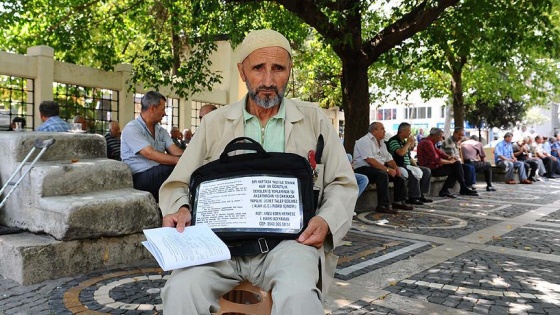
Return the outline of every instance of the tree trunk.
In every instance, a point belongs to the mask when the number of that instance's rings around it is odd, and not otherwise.
[[[462,74],[462,70],[464,63],[459,63],[455,66],[451,67],[452,71],[452,79],[451,86],[453,98],[453,109],[454,121],[455,127],[464,127],[464,99],[463,95]]]
[[[347,57],[349,58],[342,58],[342,80],[341,85],[343,89],[342,94],[342,105],[345,117],[344,138],[344,146],[347,152],[353,154],[355,141],[367,133],[367,128],[369,125],[370,108],[367,71],[368,67],[364,65],[356,58]]]

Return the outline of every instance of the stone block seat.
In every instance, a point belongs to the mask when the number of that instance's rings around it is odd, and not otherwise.
[[[377,193],[375,184],[369,184],[362,194],[358,199],[356,203],[355,210],[356,213],[360,213],[364,212],[373,211],[377,206]],[[438,196],[439,192],[443,186],[444,183],[447,177],[443,176],[444,177],[431,177],[430,196]],[[393,191],[394,187],[392,181],[389,185],[389,191],[390,199],[393,200],[394,196]]]
[[[35,139],[55,139],[55,143],[47,149],[42,157],[32,168],[0,210],[0,225],[22,229],[23,233],[0,235],[0,255],[3,259],[0,269],[0,274],[23,284],[31,284],[46,280],[79,274],[123,264],[130,264],[151,259],[151,255],[139,243],[144,240],[142,229],[160,226],[160,217],[157,205],[150,193],[136,190],[132,186],[132,175],[127,165],[122,162],[107,159],[105,139],[102,135],[86,134],[26,132],[0,132],[0,181],[3,186],[33,147]],[[29,168],[32,161],[40,150],[38,148],[16,177],[14,181]]]
[[[488,161],[492,166],[492,182],[500,182],[502,183],[506,181],[506,174],[505,169],[500,167],[496,166],[494,158],[494,148],[488,147],[483,148],[485,153],[486,157],[485,161]],[[484,175],[482,172],[477,172],[476,176],[477,182],[485,182]],[[514,180],[519,183],[519,178],[517,170],[514,170]]]

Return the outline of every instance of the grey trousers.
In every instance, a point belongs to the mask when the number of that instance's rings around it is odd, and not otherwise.
[[[505,168],[506,176],[506,180],[510,180],[514,179],[514,169],[518,169],[518,175],[520,180],[524,180],[527,179],[527,174],[525,169],[525,165],[523,161],[517,161],[513,162],[501,160],[499,160],[496,164],[498,167]]]
[[[411,171],[407,169],[408,175],[407,185],[408,189],[408,195],[409,199],[416,198],[420,198],[424,194],[428,194],[430,190],[430,186],[431,184],[430,180],[431,176],[431,171],[429,168],[422,166],[418,166],[422,171],[422,178],[419,180],[414,177]]]
[[[295,241],[290,240],[282,242],[269,253],[252,256],[235,256],[230,260],[193,267],[174,270],[162,291],[163,308],[166,315],[175,314],[183,314],[187,315],[200,314],[208,315],[219,310],[219,300],[222,295],[228,292],[241,281],[246,280],[266,291],[271,291],[273,303],[272,308],[272,315],[290,314],[323,315],[322,295],[317,286],[319,278],[319,250],[313,247],[300,244]]]

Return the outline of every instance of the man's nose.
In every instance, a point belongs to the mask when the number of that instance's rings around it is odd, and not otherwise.
[[[269,87],[274,85],[274,75],[271,69],[264,71],[263,81],[264,82],[262,82],[264,86]]]

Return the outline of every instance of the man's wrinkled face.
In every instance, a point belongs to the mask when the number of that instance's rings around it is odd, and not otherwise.
[[[242,79],[246,84],[249,98],[258,105],[266,109],[274,107],[282,102],[288,82],[291,69],[291,58],[287,51],[279,47],[265,47],[254,51],[240,64],[237,65]]]
[[[411,134],[411,127],[407,127],[403,129],[403,136],[404,138],[408,138]]]
[[[157,123],[161,122],[162,118],[166,116],[165,107],[165,102],[162,98],[159,103],[159,105],[153,105],[151,109],[154,116],[154,121]]]
[[[121,134],[121,130],[119,124],[117,123],[111,123],[110,128],[110,133],[113,137],[118,138],[120,138]]]
[[[455,132],[453,135],[455,142],[457,142],[461,140],[464,136],[464,131],[457,131],[459,132]]]
[[[172,138],[182,140],[183,138],[183,136],[179,129],[175,128],[172,128],[171,132],[171,136]]]
[[[375,129],[373,130],[372,131],[373,136],[378,140],[383,140],[385,136],[386,131],[385,130],[384,125],[380,124],[377,124]]]

